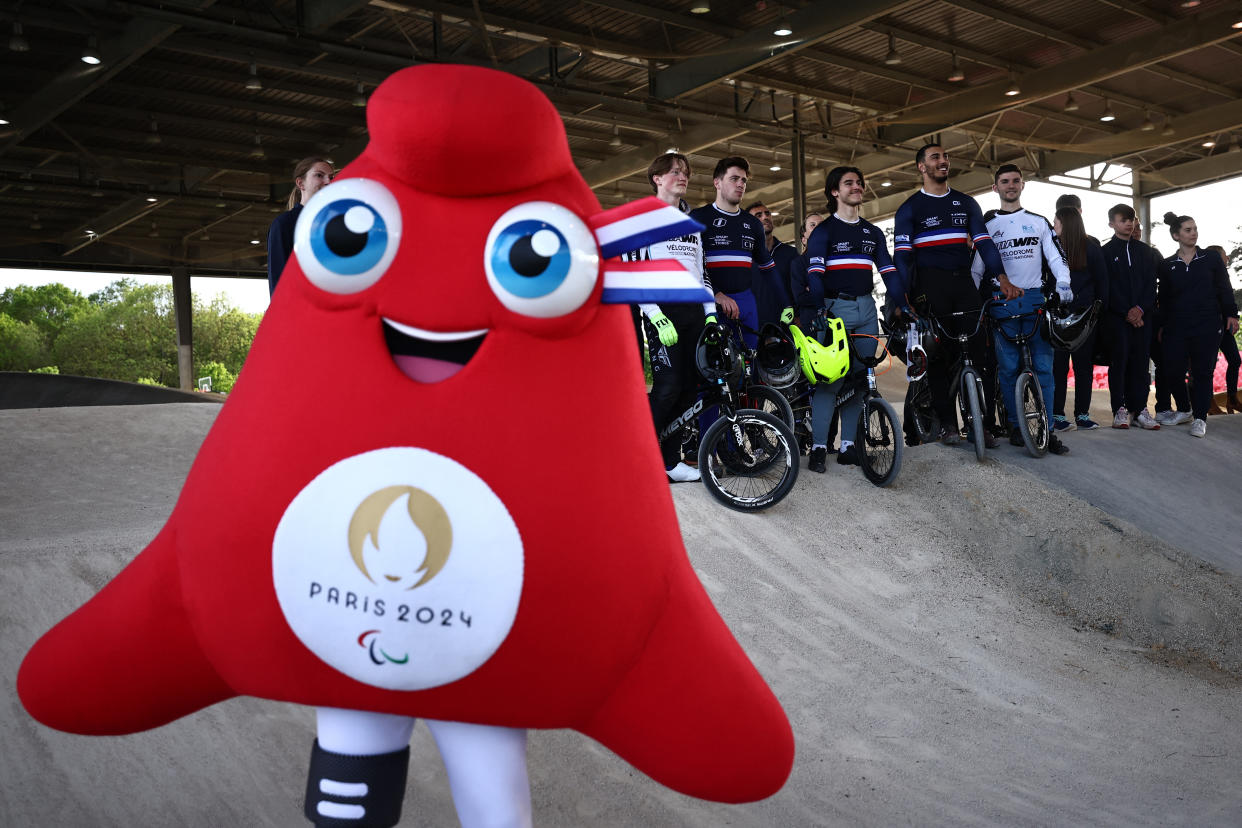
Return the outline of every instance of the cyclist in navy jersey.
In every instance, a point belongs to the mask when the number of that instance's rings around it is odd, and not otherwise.
[[[784,309],[791,306],[790,295],[790,267],[799,254],[794,245],[776,239],[773,215],[764,202],[756,201],[746,207],[746,211],[760,220],[765,234],[765,243],[776,267],[776,279],[772,278],[757,266],[752,266],[752,291],[756,297],[759,325],[778,322]]]
[[[638,305],[651,356],[652,382],[649,403],[656,433],[660,433],[672,419],[691,406],[697,391],[696,345],[706,320],[715,320],[715,304],[709,301],[700,305],[681,303],[645,303]],[[660,242],[624,255],[625,260],[676,260],[701,280],[710,292],[712,283],[704,277],[702,237],[697,232]],[[689,160],[681,153],[667,153],[653,160],[648,169],[648,179],[657,197],[669,205],[687,211],[683,199],[690,176]],[[662,441],[660,448],[670,482],[688,482],[700,479],[700,473],[681,460],[682,433],[680,429]]]
[[[999,278],[1006,299],[1017,297],[1018,291],[1007,284],[1001,259],[984,223],[981,210],[973,198],[948,186],[949,154],[939,144],[929,143],[917,151],[916,164],[923,178],[923,187],[904,202],[896,213],[894,252],[899,279],[894,301],[914,301],[935,316],[978,309],[983,301],[971,275],[971,242],[982,257],[986,275]],[[942,423],[956,422],[949,403],[948,348],[941,348],[942,355],[930,362],[928,372],[933,405]],[[972,360],[981,365],[985,359],[982,338],[977,336],[970,344]],[[952,445],[960,441],[955,428],[947,426],[941,429],[941,442]]]
[[[726,320],[737,320],[742,326],[742,335],[747,348],[757,347],[758,311],[755,297],[751,287],[751,265],[757,265],[763,278],[776,279],[775,264],[767,248],[762,222],[739,207],[747,186],[749,166],[744,158],[734,156],[721,159],[714,168],[713,181],[717,194],[714,202],[691,211],[690,216],[705,226],[702,236],[707,274],[710,279],[717,302]],[[782,320],[792,321],[792,308],[786,308],[782,313]]]
[[[848,332],[874,336],[878,334],[877,308],[873,295],[873,267],[878,270],[890,293],[900,295],[896,269],[889,255],[883,231],[857,214],[865,192],[864,176],[858,168],[841,166],[833,169],[827,174],[825,190],[830,216],[813,229],[808,239],[805,281],[797,286],[803,325],[821,307],[842,320]],[[812,407],[812,449],[808,463],[809,470],[823,473],[825,469],[829,426],[836,410],[836,395],[844,379],[816,385]],[[843,465],[858,465],[858,454],[853,445],[862,397],[856,394],[840,411],[840,451],[836,463]]]

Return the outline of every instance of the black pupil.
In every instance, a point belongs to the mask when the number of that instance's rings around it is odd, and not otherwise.
[[[533,248],[532,240],[533,234],[523,236],[514,243],[510,250],[509,257],[509,262],[514,271],[523,277],[537,277],[545,271],[550,261],[549,257],[539,255]]]
[[[346,226],[344,213],[329,220],[325,227],[324,234],[324,240],[330,250],[339,257],[346,258],[354,256],[363,250],[367,242],[368,233],[355,233]]]

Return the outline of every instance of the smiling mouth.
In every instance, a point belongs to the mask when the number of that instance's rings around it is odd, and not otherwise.
[[[438,332],[414,327],[383,318],[383,328],[385,340],[394,362],[404,375],[419,383],[436,383],[452,377],[464,367],[474,355],[488,333],[487,329],[458,332]]]

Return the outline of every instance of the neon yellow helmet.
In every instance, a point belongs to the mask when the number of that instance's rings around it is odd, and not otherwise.
[[[848,372],[850,364],[847,335],[843,321],[839,318],[830,317],[826,319],[827,329],[825,336],[826,344],[821,345],[818,341],[803,334],[797,325],[790,325],[790,332],[793,338],[803,373],[812,385],[821,380],[831,383],[837,381]]]

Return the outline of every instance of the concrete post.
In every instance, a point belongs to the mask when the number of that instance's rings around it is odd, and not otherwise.
[[[176,323],[178,365],[180,386],[181,390],[193,390],[195,386],[195,379],[193,375],[192,346],[192,304],[189,269],[183,265],[172,268],[174,311]]]

